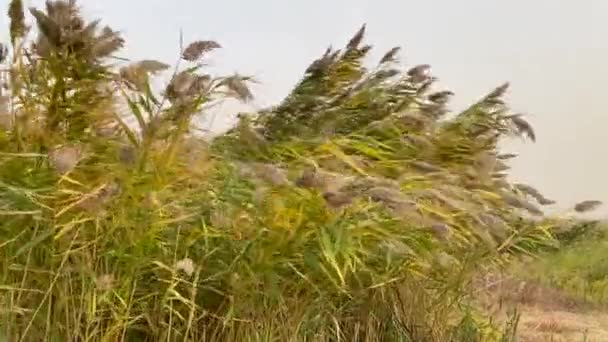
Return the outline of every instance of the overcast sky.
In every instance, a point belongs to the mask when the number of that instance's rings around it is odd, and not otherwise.
[[[499,1],[477,0],[431,0],[419,1],[397,0],[216,0],[80,0],[87,15],[102,18],[104,22],[123,32],[128,42],[124,56],[131,58],[152,58],[172,62],[177,58],[179,30],[183,30],[186,42],[196,39],[215,39],[225,47],[211,58],[215,70],[226,72],[237,71],[255,76],[262,84],[256,88],[254,107],[262,107],[280,100],[301,76],[303,69],[329,45],[341,47],[363,22],[368,24],[367,42],[374,44],[377,56],[396,45],[403,46],[402,60],[409,65],[429,63],[442,85],[457,93],[452,108],[462,108],[504,81],[511,81],[510,102],[515,110],[527,113],[537,132],[537,144],[515,142],[508,147],[521,154],[513,163],[515,177],[536,186],[549,197],[559,200],[559,206],[565,208],[579,200],[592,198],[608,201],[608,156],[603,154],[607,146],[608,110],[605,105],[608,95],[605,83],[608,77],[608,0],[521,0]],[[216,122],[216,128],[225,127],[232,113],[227,108]],[[3,41],[7,41],[6,20],[4,15],[1,20]],[[27,5],[41,5],[41,0],[26,0]]]

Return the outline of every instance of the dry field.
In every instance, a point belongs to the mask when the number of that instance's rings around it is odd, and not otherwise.
[[[567,295],[557,289],[544,287],[539,285],[511,279],[498,279],[494,278],[484,280],[493,285],[487,286],[480,297],[485,305],[485,309],[490,311],[500,320],[504,320],[509,308],[517,307],[520,316],[518,334],[520,342],[608,342],[608,309],[592,305]]]

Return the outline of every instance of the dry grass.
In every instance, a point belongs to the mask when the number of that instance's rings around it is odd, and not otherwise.
[[[518,327],[519,341],[537,342],[593,342],[608,341],[608,309],[604,303],[593,297],[585,298],[578,293],[565,288],[560,288],[559,284],[555,283],[535,281],[523,276],[521,272],[517,271],[504,275],[487,275],[476,282],[477,293],[476,297],[484,311],[489,313],[499,321],[506,321],[509,310],[516,308],[520,316]],[[564,255],[571,255],[570,248],[577,251],[581,259],[586,258],[581,253],[580,245],[574,244],[557,251],[546,254],[539,260],[529,260],[516,269],[530,270],[534,264],[541,263],[545,260],[553,260],[553,269],[568,270],[569,264],[558,264]],[[596,253],[592,248],[588,253]],[[585,244],[594,244],[593,241]],[[573,277],[577,275],[570,273]]]
[[[550,309],[536,306],[537,307],[520,306],[521,317],[519,329],[519,335],[522,342],[541,342],[545,341],[560,342],[599,342],[608,341],[608,312],[602,311],[598,312],[594,311],[574,312]]]
[[[520,298],[508,298],[515,303],[521,303],[522,317],[520,331],[523,340],[536,341],[608,341],[608,308],[606,300],[606,282],[607,282],[605,249],[608,238],[605,224],[597,222],[575,221],[566,224],[564,229],[560,230],[557,235],[562,243],[561,249],[544,253],[540,258],[531,260],[520,267],[516,267],[513,273],[522,282],[529,284]]]

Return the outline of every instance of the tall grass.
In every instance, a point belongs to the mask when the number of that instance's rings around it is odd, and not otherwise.
[[[508,336],[468,305],[466,288],[477,270],[507,264],[513,257],[551,243],[550,221],[544,220],[538,206],[552,202],[527,188],[508,182],[507,155],[496,148],[502,138],[524,136],[534,140],[534,131],[521,115],[512,113],[502,100],[507,85],[498,87],[461,114],[446,118],[449,91],[431,91],[435,80],[426,64],[402,70],[397,62],[397,48],[390,50],[375,67],[368,69],[361,62],[372,47],[363,44],[364,26],[341,51],[329,50],[306,70],[304,77],[288,97],[274,108],[242,116],[232,130],[208,143],[197,135],[193,118],[208,114],[216,104],[229,97],[248,102],[252,97],[246,75],[208,75],[204,61],[221,44],[206,39],[183,46],[180,63],[173,67],[152,59],[125,63],[116,56],[125,43],[118,33],[96,21],[85,21],[73,1],[48,1],[44,10],[30,9],[34,26],[28,27],[21,1],[10,1],[11,47],[3,53],[2,128],[0,132],[0,269],[1,337],[13,341],[301,341],[505,341]],[[153,91],[149,79],[162,72],[172,75],[163,92]]]
[[[608,236],[605,223],[600,222],[576,220],[568,224],[564,224],[562,228],[554,234],[560,241],[561,248],[545,251],[524,265],[516,265],[513,272],[517,277],[531,283],[539,285],[547,289],[557,290],[581,308],[587,307],[596,308],[605,308],[608,303],[608,258],[605,252],[608,242]]]

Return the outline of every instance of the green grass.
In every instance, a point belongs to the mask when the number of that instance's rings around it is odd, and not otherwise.
[[[180,63],[173,67],[155,60],[127,61],[117,57],[125,43],[118,33],[96,21],[85,21],[72,1],[49,1],[44,10],[31,9],[33,31],[27,28],[21,0],[10,1],[11,46],[3,55],[2,122],[6,124],[0,132],[0,332],[12,341],[508,341],[516,324],[503,331],[470,305],[468,286],[476,274],[484,269],[508,266],[517,255],[534,253],[555,242],[550,234],[554,221],[544,218],[540,206],[552,203],[532,188],[508,182],[508,155],[498,150],[500,140],[516,137],[536,138],[532,126],[503,102],[507,84],[495,88],[462,113],[446,116],[450,91],[438,90],[427,64],[402,69],[397,60],[398,48],[388,51],[376,66],[369,68],[362,63],[372,46],[364,44],[365,26],[339,51],[330,50],[313,63],[291,93],[273,108],[241,116],[234,128],[210,142],[197,135],[196,118],[208,114],[226,98],[250,101],[249,76],[211,74],[205,69],[205,58],[221,45],[213,41],[196,41],[182,47]],[[163,92],[153,90],[149,80],[161,73],[173,73]]]
[[[532,280],[548,288],[556,289],[571,297],[582,301],[588,304],[603,307],[608,303],[608,253],[608,235],[604,224],[583,223],[574,226],[567,231],[571,234],[562,233],[562,248],[541,254],[537,259],[526,264],[524,269],[516,271],[517,275],[526,279]]]

